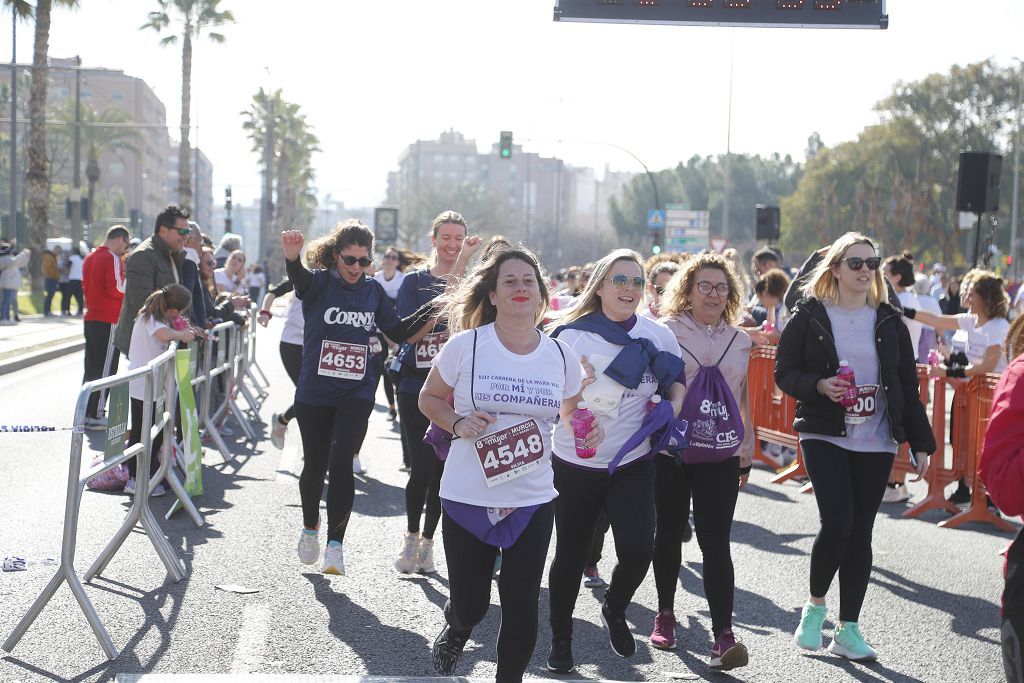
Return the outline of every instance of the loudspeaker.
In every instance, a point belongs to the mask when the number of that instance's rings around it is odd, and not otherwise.
[[[999,203],[1001,165],[1002,159],[1000,155],[984,152],[960,152],[956,205],[958,211],[976,213],[998,213]]]
[[[767,206],[759,204],[756,207],[756,240],[777,240],[780,236],[780,209],[776,206]]]

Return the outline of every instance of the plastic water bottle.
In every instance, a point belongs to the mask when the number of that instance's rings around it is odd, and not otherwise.
[[[652,395],[652,396],[647,404],[646,409],[648,414],[663,400],[661,395],[657,394]]]
[[[581,400],[573,413],[571,421],[575,440],[575,445],[576,453],[579,458],[588,459],[593,457],[596,453],[596,448],[589,448],[584,445],[585,440],[592,430],[594,425],[595,417],[594,413],[588,409],[587,403]]]
[[[840,366],[836,376],[846,381],[849,385],[845,390],[841,403],[844,407],[849,408],[855,405],[858,399],[858,390],[856,384],[855,375],[854,371],[845,360],[841,360],[839,364]]]

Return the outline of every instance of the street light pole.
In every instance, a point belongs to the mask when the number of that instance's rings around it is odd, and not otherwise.
[[[8,239],[17,236],[17,210],[18,206],[17,197],[17,69],[16,46],[16,32],[18,13],[12,5],[12,49],[11,72],[11,99],[10,182],[10,195],[9,204],[10,220],[7,232],[4,236]]]
[[[82,239],[81,186],[80,168],[81,134],[81,66],[82,62],[80,56],[76,56],[75,61],[76,66],[75,75],[75,120],[73,154],[73,185],[70,195],[71,205],[72,239],[73,243],[72,248],[76,248]]]
[[[1019,210],[1018,206],[1019,194],[1019,165],[1021,134],[1021,120],[1022,98],[1024,94],[1024,60],[1018,59],[1020,70],[1020,77],[1018,81],[1018,89],[1016,105],[1016,112],[1017,126],[1015,136],[1013,163],[1013,184],[1011,206],[1011,241],[1009,251],[1012,262],[1012,276],[1015,281],[1018,275],[1018,265],[1017,250]]]
[[[723,208],[723,214],[722,237],[729,237],[730,219],[731,170],[731,122],[733,91],[734,59],[735,37],[735,30],[732,31],[731,38],[728,106],[727,123],[727,149],[724,167]]]

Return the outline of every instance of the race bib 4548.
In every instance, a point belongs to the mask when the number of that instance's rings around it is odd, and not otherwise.
[[[544,450],[542,436],[536,420],[530,419],[479,438],[474,444],[488,487],[492,487],[520,477],[539,466]]]

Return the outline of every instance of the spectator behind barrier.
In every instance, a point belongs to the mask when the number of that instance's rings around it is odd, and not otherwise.
[[[125,295],[115,334],[115,342],[118,349],[127,355],[130,350],[134,321],[137,313],[151,293],[164,286],[181,282],[181,265],[184,258],[184,246],[190,231],[188,223],[189,213],[175,205],[169,205],[156,217],[154,234],[144,240],[131,253],[127,261]]]
[[[15,255],[14,251],[16,242],[12,240],[11,242],[0,241],[0,290],[2,290],[2,300],[0,300],[0,325],[12,325],[17,322],[11,317],[17,310],[17,297],[22,279],[22,269],[28,264],[32,251],[25,249]]]
[[[44,250],[42,258],[42,272],[44,279],[44,295],[43,313],[44,317],[52,317],[52,312],[51,307],[54,296],[57,291],[60,274],[58,265],[59,261],[59,255],[61,250],[59,246],[55,246],[54,251]]]
[[[223,268],[225,263],[232,252],[242,249],[242,239],[239,235],[231,233],[227,233],[222,236],[218,247],[214,253],[216,264],[216,268]]]

